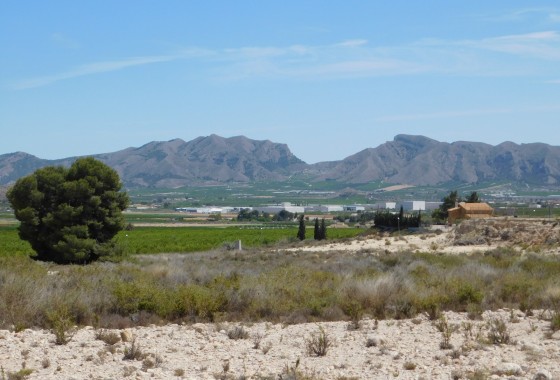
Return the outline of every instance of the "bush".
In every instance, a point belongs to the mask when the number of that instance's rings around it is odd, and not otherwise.
[[[139,344],[137,344],[135,338],[131,343],[131,345],[124,348],[124,353],[123,360],[143,360],[146,356],[141,349]]]
[[[331,347],[332,343],[330,339],[321,325],[318,332],[313,334],[307,341],[307,351],[310,356],[317,356],[319,357],[326,356],[329,348]]]
[[[70,314],[68,306],[63,304],[59,304],[61,305],[56,305],[54,309],[47,313],[47,317],[51,326],[51,330],[55,336],[55,343],[58,345],[64,345],[68,343],[73,335],[71,331],[74,325],[73,316]]]
[[[488,338],[491,343],[496,344],[507,344],[512,343],[511,340],[510,335],[508,331],[506,322],[500,318],[493,318],[488,321],[487,325],[489,330],[488,333]]]
[[[229,339],[235,340],[244,339],[248,339],[249,337],[249,333],[242,327],[244,326],[235,326],[235,327],[227,331],[227,336],[228,334]]]
[[[101,329],[95,332],[95,338],[104,342],[109,345],[113,345],[121,341],[120,335],[115,332],[110,332],[106,330],[102,329]]]
[[[550,323],[550,329],[555,332],[556,331],[560,330],[560,311],[555,311],[552,316]]]

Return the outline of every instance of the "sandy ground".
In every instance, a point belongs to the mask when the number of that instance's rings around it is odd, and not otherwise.
[[[444,231],[439,234],[434,233],[428,234],[407,235],[400,237],[379,237],[375,236],[357,239],[341,243],[337,242],[287,249],[286,251],[303,252],[316,252],[339,251],[350,253],[362,252],[381,253],[391,253],[408,251],[429,252],[436,252],[442,254],[454,254],[479,252],[483,252],[501,245],[497,243],[468,245],[463,246],[453,245],[453,233],[452,228],[444,226],[440,228]]]
[[[130,350],[132,343],[123,341],[110,345],[96,338],[96,331],[90,327],[79,329],[67,345],[56,345],[54,335],[44,330],[26,330],[19,332],[0,331],[0,362],[6,376],[24,367],[33,370],[28,379],[217,379],[286,379],[291,370],[297,369],[300,373],[320,379],[452,379],[484,374],[491,378],[540,379],[560,379],[560,331],[552,335],[544,315],[525,316],[521,311],[503,311],[484,313],[484,320],[470,321],[465,314],[445,313],[449,324],[457,329],[451,336],[452,349],[441,349],[442,333],[423,314],[411,320],[362,321],[359,330],[350,330],[347,322],[288,325],[260,323],[250,325],[230,324],[207,324],[152,326],[110,331],[129,339],[133,337],[142,354],[135,360],[124,360],[125,351]],[[488,342],[488,320],[498,317],[505,322],[511,340],[509,344],[492,344]],[[322,358],[308,354],[308,341],[319,333],[321,327],[331,344]],[[229,339],[228,332],[241,325],[248,334],[247,339]]]
[[[431,252],[439,254],[470,254],[476,252],[484,252],[501,247],[509,247],[521,252],[522,250],[519,240],[526,242],[534,241],[540,254],[560,254],[560,244],[544,245],[544,241],[550,241],[551,236],[555,236],[560,241],[560,224],[556,224],[548,229],[545,234],[539,234],[540,223],[536,220],[527,221],[523,220],[515,223],[493,219],[495,220],[478,222],[474,221],[463,222],[463,229],[468,230],[468,233],[459,233],[457,227],[441,226],[432,226],[432,231],[414,234],[404,234],[400,236],[387,236],[383,237],[375,235],[368,236],[342,242],[327,242],[288,249],[284,251],[318,252],[337,251],[350,253],[363,252],[379,253],[412,252]],[[483,235],[486,228],[492,229],[484,239],[477,239],[485,242],[476,244],[470,243],[465,245],[459,243],[466,236],[473,235],[477,237]],[[506,230],[510,232],[506,239],[500,234]],[[524,250],[530,252],[535,246],[528,245]],[[498,222],[506,226],[498,226]]]

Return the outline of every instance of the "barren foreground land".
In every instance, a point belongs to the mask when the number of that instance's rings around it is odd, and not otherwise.
[[[172,323],[120,328],[76,327],[68,336],[67,344],[56,344],[56,337],[52,330],[28,328],[22,331],[0,330],[0,379],[266,379],[560,379],[560,332],[552,322],[558,310],[548,309],[522,310],[501,308],[478,313],[446,311],[436,316],[421,311],[410,317],[380,319],[366,312],[357,320],[299,323],[224,321],[209,323]],[[437,256],[471,254],[504,248],[519,255],[558,256],[560,227],[552,221],[532,222],[505,220],[470,222],[422,234],[402,236],[374,235],[349,241],[302,246],[275,247],[266,255],[278,255],[296,258],[311,255],[326,262],[337,255],[354,257],[393,255],[403,252],[427,252]],[[159,271],[163,265],[176,266],[179,255],[162,255],[157,258],[147,256],[146,261],[157,260]],[[560,300],[560,272],[555,286],[547,290],[552,300]]]

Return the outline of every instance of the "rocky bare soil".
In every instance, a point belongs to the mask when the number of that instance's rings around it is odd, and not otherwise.
[[[31,370],[28,379],[116,379],[120,378],[143,379],[304,379],[478,379],[487,378],[542,379],[560,379],[560,332],[551,333],[546,313],[536,313],[530,317],[518,311],[485,312],[482,320],[470,320],[462,313],[445,313],[447,325],[451,332],[448,346],[444,346],[441,322],[428,320],[424,314],[409,320],[363,320],[357,329],[345,322],[337,322],[288,325],[261,323],[246,325],[232,323],[153,326],[121,330],[100,331],[89,327],[77,330],[66,345],[56,345],[53,333],[43,330],[26,330],[19,332],[0,331],[0,360],[5,376],[11,375],[25,368]],[[321,330],[328,341],[325,356],[317,356],[309,351],[310,342],[321,336]],[[102,335],[116,337],[117,342],[110,344],[98,339]],[[491,322],[502,321],[506,330],[499,332]],[[496,335],[503,340],[496,343]]]

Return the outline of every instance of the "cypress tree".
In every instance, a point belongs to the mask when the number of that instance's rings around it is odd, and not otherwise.
[[[306,234],[305,228],[304,215],[302,214],[299,219],[299,226],[297,236],[301,241],[305,240],[305,232]]]
[[[320,240],[320,231],[319,222],[318,218],[315,218],[314,233],[314,239],[316,240]]]
[[[321,221],[320,230],[320,240],[323,240],[327,238],[327,234],[326,229],[325,220],[324,217]]]

